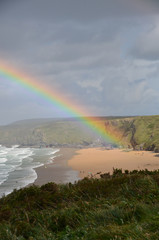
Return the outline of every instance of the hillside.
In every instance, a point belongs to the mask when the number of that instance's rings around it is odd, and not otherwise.
[[[14,123],[10,125],[0,127],[0,144],[11,145],[17,144],[21,146],[44,146],[49,145],[58,146],[71,145],[69,146],[83,145],[87,145],[92,143],[98,137],[89,130],[85,130],[84,126],[82,126],[80,122],[75,121],[71,119],[70,120],[60,119],[53,119],[47,120],[42,120],[33,120],[21,121]]]
[[[81,147],[86,146],[100,146],[106,143],[101,139],[99,135],[95,133],[92,129],[90,129],[83,124],[78,118],[69,118],[67,119],[39,119],[27,120],[19,121],[9,125],[0,127],[0,144],[9,145],[13,145],[17,144],[21,146],[45,146],[47,145],[54,146]],[[101,117],[97,120],[94,120],[102,122],[104,128],[105,120],[108,119],[113,119],[116,117]],[[118,117],[119,119],[122,117]]]
[[[105,143],[100,136],[87,127],[77,118],[70,119],[40,119],[20,121],[9,125],[0,127],[0,144],[10,145],[17,144],[21,146],[47,146],[45,145],[56,146],[80,147],[89,146],[100,146],[105,145]],[[120,140],[121,144],[127,147],[138,149],[150,150],[154,151],[159,152],[159,116],[140,116],[136,117],[102,117],[92,120],[95,121],[101,121],[104,130],[114,136],[117,135],[117,139]]]
[[[112,176],[106,174],[102,175],[100,179],[86,178],[74,184],[60,185],[53,183],[49,183],[40,187],[33,186],[19,190],[16,190],[9,195],[0,199],[0,239],[3,240],[50,240],[60,240],[64,239],[75,240],[117,240],[131,240],[157,240],[159,235],[159,172],[137,171],[130,172],[126,171],[122,174],[121,170],[115,169]]]
[[[120,119],[106,120],[105,125],[106,129],[111,132],[111,131],[116,132],[120,132],[120,138],[123,143],[129,147],[132,147],[137,150],[148,150],[152,151],[159,152],[159,116],[140,116],[138,117],[126,118]]]

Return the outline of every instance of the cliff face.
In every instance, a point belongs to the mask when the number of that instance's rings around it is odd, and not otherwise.
[[[148,150],[152,151],[159,152],[159,116],[144,116],[140,117],[136,117],[119,119],[108,120],[106,124],[107,125],[108,125],[112,127],[108,127],[114,132],[119,132],[120,139],[124,146],[133,147],[131,148],[138,150]]]

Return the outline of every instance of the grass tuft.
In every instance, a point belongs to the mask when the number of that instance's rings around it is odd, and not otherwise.
[[[100,179],[88,178],[79,181],[74,184],[68,184],[58,185],[54,183],[49,183],[42,186],[43,187],[34,186],[14,191],[7,196],[0,199],[0,239],[3,240],[60,240],[64,239],[75,240],[91,240],[95,239],[104,240],[108,239],[116,240],[121,239],[132,240],[151,240],[158,239],[159,233],[159,171],[126,171],[123,173],[121,169],[114,169],[113,175],[103,174]]]

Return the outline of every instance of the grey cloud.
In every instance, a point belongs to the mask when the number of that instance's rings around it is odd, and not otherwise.
[[[157,79],[157,72],[158,65],[156,61],[141,60],[144,59],[152,59],[157,51],[158,35],[154,27],[154,18],[153,14],[158,10],[158,5],[156,1],[124,0],[114,0],[110,1],[106,0],[83,0],[79,1],[73,0],[60,1],[54,0],[16,0],[12,1],[6,1],[5,5],[0,5],[0,55],[2,60],[7,62],[14,67],[31,76],[39,81],[47,84],[50,88],[55,89],[62,95],[89,110],[88,114],[101,115],[119,115],[157,113],[157,104],[159,93],[159,85]],[[64,116],[66,114],[61,111],[37,96],[29,92],[17,85],[0,78],[0,104],[3,121],[10,121],[23,118],[42,117]],[[152,40],[154,46],[149,45]],[[10,110],[7,114],[6,108]]]
[[[107,26],[103,28],[98,24],[89,27],[89,28],[82,25],[76,25],[76,28],[72,23],[71,26],[72,31],[68,34],[64,34],[68,31],[64,28],[69,28],[70,24],[64,24],[65,27],[59,25],[54,28],[55,33],[58,33],[54,40],[54,32],[52,37],[50,32],[46,31],[45,37],[41,36],[41,33],[37,30],[35,39],[30,38],[32,31],[32,29],[27,28],[27,38],[23,37],[23,40],[17,38],[17,42],[20,42],[19,46],[16,42],[17,49],[14,44],[14,38],[11,38],[11,35],[7,35],[3,34],[4,38],[10,39],[12,43],[12,51],[8,50],[8,43],[5,48],[0,46],[1,51],[5,56],[5,51],[10,54],[10,57],[6,60],[10,59],[10,62],[14,65],[20,66],[38,76],[45,77],[45,80],[53,78],[58,78],[58,81],[63,81],[64,77],[61,75],[65,75],[65,79],[70,80],[69,72],[77,72],[81,77],[81,81],[85,81],[85,79],[82,80],[82,76],[90,75],[88,74],[94,69],[104,68],[104,66],[113,64],[114,66],[120,63],[120,40],[115,38],[118,34],[116,33],[110,37],[109,32],[109,27]],[[75,29],[79,30],[78,37],[78,41],[72,40],[78,31]],[[86,74],[80,73],[80,71],[85,72],[86,70]],[[46,43],[43,38],[48,39]],[[22,63],[18,58],[19,59],[23,59]],[[16,55],[16,63],[14,60]]]
[[[155,91],[151,89],[147,86],[145,81],[141,82],[142,83],[132,85],[130,86],[127,81],[121,81],[119,82],[115,80],[113,81],[115,82],[111,83],[105,82],[104,86],[103,87],[103,95],[104,102],[110,105],[112,110],[113,109],[114,109],[116,113],[123,114],[133,115],[140,114],[141,116],[141,108],[143,114],[147,113],[146,108],[151,106],[152,107],[151,112],[149,109],[149,114],[153,114],[156,112],[154,106],[157,107],[157,102],[159,99],[159,94]],[[111,90],[111,94],[109,94],[110,88]]]
[[[150,60],[154,61],[159,60],[159,50],[158,46],[159,40],[159,25],[154,23],[155,25],[155,26],[153,25],[148,31],[141,33],[137,40],[135,44],[129,52],[131,56],[141,59]]]
[[[95,21],[100,19],[104,19],[108,16],[115,17],[131,16],[136,15],[153,13],[157,11],[159,5],[157,1],[152,1],[144,0],[132,0],[134,1],[126,0],[117,0],[119,1],[113,0],[112,1],[106,0],[80,0],[82,1],[74,0],[44,0],[46,1],[40,0],[26,0],[28,1],[23,0],[19,1],[16,0],[12,1],[8,1],[7,18],[11,14],[16,16],[17,19],[26,18],[28,19],[33,18],[38,18],[43,20],[43,21],[47,20],[52,21],[65,21],[69,20],[86,22]],[[4,16],[6,13],[4,10]]]

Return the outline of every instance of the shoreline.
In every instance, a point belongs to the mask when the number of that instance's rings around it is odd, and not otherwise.
[[[81,149],[75,148],[61,148],[60,150],[54,158],[53,162],[37,168],[33,170],[35,170],[37,174],[37,178],[33,184],[40,186],[49,182],[62,183],[74,182],[84,178],[85,177],[89,177],[93,176],[96,177],[100,177],[100,174],[106,173],[110,172],[110,175],[113,171],[113,168],[116,168],[124,170],[145,170],[143,169],[154,170],[159,169],[159,155],[155,153],[148,151],[136,151],[132,150],[128,151],[125,149],[113,149],[109,150],[104,148],[85,148]]]
[[[36,185],[40,186],[49,182],[61,183],[61,184],[70,182],[74,183],[74,182],[79,180],[79,172],[75,170],[74,170],[69,166],[68,165],[68,160],[75,156],[78,149],[76,148],[60,148],[60,150],[58,151],[53,159],[53,162],[48,164],[44,164],[44,165],[34,169],[37,175],[37,179],[31,184],[28,185]]]

